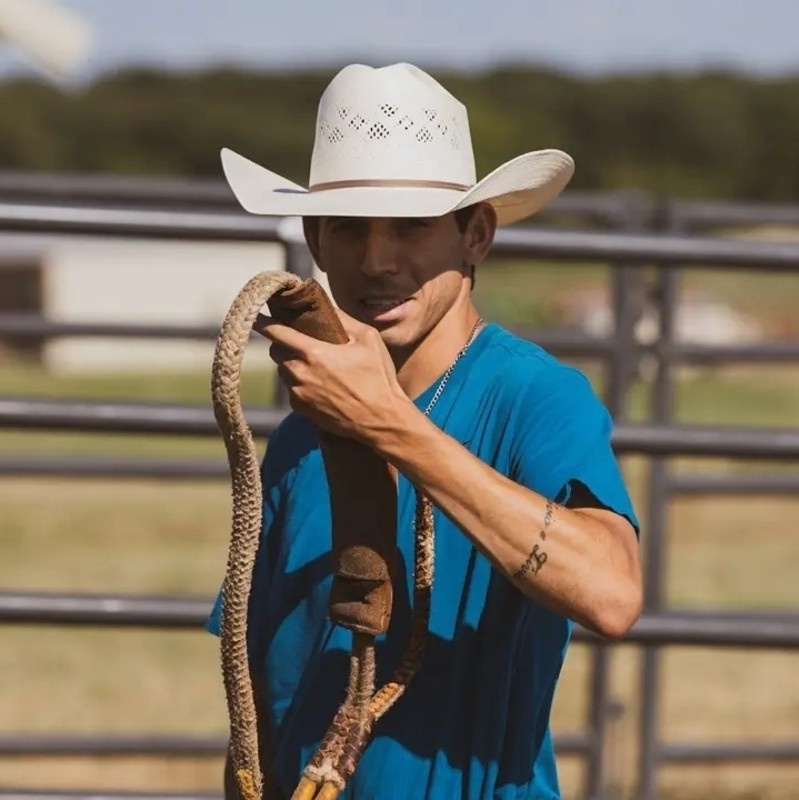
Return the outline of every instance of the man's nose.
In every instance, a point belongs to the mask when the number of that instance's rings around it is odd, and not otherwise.
[[[371,228],[365,237],[361,265],[361,269],[367,276],[377,276],[397,272],[397,251],[396,244],[391,237],[383,231]]]

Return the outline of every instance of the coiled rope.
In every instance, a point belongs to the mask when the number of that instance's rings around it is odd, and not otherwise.
[[[306,309],[312,315],[317,313],[318,297],[325,295],[314,281],[303,281],[289,273],[270,271],[254,276],[236,296],[223,322],[215,350],[212,369],[211,392],[214,413],[225,444],[231,476],[232,517],[227,564],[222,593],[221,644],[222,669],[230,724],[229,756],[242,800],[277,800],[277,788],[264,786],[258,742],[257,719],[247,651],[247,617],[253,570],[262,527],[262,491],[258,454],[240,402],[241,365],[249,338],[263,305],[285,293],[305,288],[315,290],[314,301]],[[433,578],[433,512],[428,498],[416,491],[414,594],[409,641],[403,659],[389,682],[375,692],[375,636],[353,629],[350,675],[345,698],[293,795],[291,800],[334,800],[356,769],[374,725],[403,694],[421,662],[426,643]],[[348,624],[332,616],[334,623]]]

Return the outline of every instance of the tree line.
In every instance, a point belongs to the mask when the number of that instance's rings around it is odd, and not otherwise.
[[[572,187],[582,189],[636,188],[672,196],[782,201],[796,201],[799,190],[799,75],[765,79],[720,70],[686,74],[660,73],[590,77],[534,67],[505,67],[474,75],[434,73],[468,107],[479,176],[522,151],[554,146],[571,152],[578,166]],[[167,73],[135,68],[103,76],[69,93],[36,79],[19,78],[0,83],[0,169],[94,172],[186,176],[221,176],[217,152],[227,145],[304,185],[306,181],[318,98],[334,71],[324,70],[262,73],[226,68],[188,73]]]

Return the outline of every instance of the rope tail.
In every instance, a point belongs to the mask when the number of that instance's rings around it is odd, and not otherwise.
[[[227,566],[222,590],[221,647],[222,668],[230,725],[230,757],[242,800],[261,800],[264,791],[258,742],[256,713],[247,652],[247,610],[253,570],[262,524],[262,490],[258,457],[251,432],[244,416],[240,398],[241,365],[253,324],[265,302],[276,292],[296,286],[301,280],[286,272],[271,271],[258,274],[246,284],[236,297],[223,323],[214,354],[211,383],[211,394],[215,417],[225,442],[232,483],[232,521]]]

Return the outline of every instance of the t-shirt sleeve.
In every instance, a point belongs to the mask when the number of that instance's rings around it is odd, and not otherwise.
[[[570,507],[580,507],[579,496],[594,498],[588,505],[604,507],[627,518],[639,533],[639,524],[616,458],[611,445],[612,421],[608,411],[596,395],[588,380],[580,371],[571,367],[557,366],[538,378],[525,390],[518,414],[518,427],[511,462],[511,478],[545,496]]]

